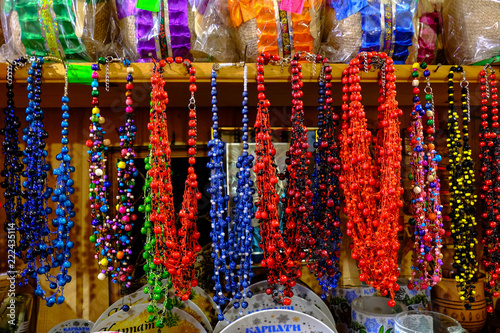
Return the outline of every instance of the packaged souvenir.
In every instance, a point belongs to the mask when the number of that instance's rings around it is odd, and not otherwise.
[[[179,57],[188,58],[191,45],[191,41],[188,16],[189,8],[187,0],[161,0],[158,12],[137,8],[137,0],[112,0],[117,12],[117,18],[120,29],[121,40],[126,54],[131,59],[141,61],[148,61],[152,58],[157,59],[163,59],[167,57]]]
[[[363,0],[347,1],[329,0],[329,7],[325,12],[325,19],[322,52],[331,62],[347,62],[361,51],[368,51],[385,52],[394,59],[395,63],[405,63],[410,53],[414,53],[417,49],[412,45],[416,44],[416,13],[417,1],[411,0]]]
[[[105,55],[114,50],[114,46],[110,45],[113,25],[110,6],[107,0],[6,0],[1,2],[1,7],[2,22],[6,45],[2,50],[3,57],[12,59],[27,54],[34,54],[42,56],[49,55],[71,60],[95,60],[95,52]]]

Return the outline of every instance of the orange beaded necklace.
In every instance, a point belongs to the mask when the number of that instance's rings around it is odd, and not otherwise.
[[[393,60],[384,53],[370,52],[363,52],[350,62],[348,67],[343,71],[343,117],[342,133],[339,137],[341,148],[342,175],[339,179],[345,196],[345,206],[344,211],[348,217],[347,233],[353,240],[351,257],[357,261],[360,269],[359,279],[380,290],[383,296],[390,294],[389,306],[395,306],[394,293],[400,289],[396,282],[399,275],[397,259],[397,252],[399,248],[398,233],[402,228],[399,224],[399,210],[402,205],[401,195],[404,191],[400,185],[401,153],[400,123],[398,117],[402,115],[402,110],[398,108]],[[361,102],[360,69],[367,71],[370,67],[380,69],[379,76],[380,93],[378,111],[378,131],[374,138],[367,127],[364,108]],[[373,140],[374,155],[370,154],[370,145]]]

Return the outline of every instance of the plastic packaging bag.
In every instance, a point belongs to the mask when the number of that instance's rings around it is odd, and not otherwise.
[[[207,54],[201,51],[196,51],[195,46],[198,34],[203,34],[201,27],[203,20],[203,14],[205,13],[209,0],[189,0],[189,10],[188,14],[189,22],[189,26],[191,37],[191,45],[192,47],[191,52],[194,62],[210,62],[211,60]]]
[[[394,58],[395,63],[404,63],[413,50],[412,46],[416,43],[416,10],[417,2],[413,0],[363,0],[351,1],[350,6],[346,6],[346,1],[330,0],[329,6],[333,8],[325,11],[324,37],[321,49],[325,56],[332,62],[346,62],[353,58],[359,51],[372,51],[385,52]]]
[[[321,29],[320,18],[321,1],[315,0],[306,0],[301,14],[280,11],[280,2],[276,0],[224,0],[225,4],[220,0],[211,0],[204,16],[202,28],[205,38],[198,38],[194,48],[213,56],[221,61],[233,61],[229,59],[255,61],[258,55],[263,52],[288,57],[299,51],[315,52],[319,49]],[[233,37],[237,54],[235,58],[232,54],[222,54],[224,49],[232,49],[233,45],[229,40],[226,31],[230,32]],[[216,40],[220,34],[219,29],[224,31],[222,42],[217,40],[216,47],[209,42],[209,38]]]
[[[108,0],[5,0],[1,9],[1,17],[7,46],[1,50],[3,56],[7,59],[13,59],[25,54],[50,55],[71,60],[95,60],[95,53],[97,49],[99,56],[115,55],[118,47],[115,36],[117,31]]]
[[[500,1],[494,0],[448,0],[444,2],[443,15],[443,19],[446,57],[449,63],[467,65],[491,58],[500,54]]]
[[[424,61],[430,64],[436,63],[436,58],[438,62],[443,62],[443,40],[442,29],[443,25],[442,18],[442,8],[444,0],[419,0],[419,19],[418,52],[417,61],[420,62]]]
[[[121,56],[120,46],[117,42],[118,29],[112,13],[113,9],[109,1],[107,0],[86,0],[86,1],[83,7],[84,21],[83,31],[81,32],[82,40],[85,46],[87,53],[91,60],[95,61],[97,57],[106,56]],[[81,15],[77,7],[76,16]],[[77,25],[77,35],[81,34]],[[76,22],[81,22],[82,18],[80,17]]]
[[[122,44],[128,57],[133,60],[137,60],[141,62],[148,61],[152,58],[156,59],[160,59],[168,57],[177,57],[190,58],[189,52],[191,46],[188,13],[188,4],[187,0],[162,0],[160,4],[160,8],[159,12],[153,12],[137,8],[137,0],[112,0],[116,9],[118,22],[121,32],[121,36]]]
[[[202,0],[195,5],[196,9],[193,29],[196,36],[193,46],[193,55],[195,59],[202,57],[210,61],[223,62],[234,62],[239,61],[236,51],[235,41],[231,35],[228,18],[229,14],[227,6],[227,0]]]

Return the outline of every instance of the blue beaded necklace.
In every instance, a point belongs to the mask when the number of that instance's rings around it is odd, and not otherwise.
[[[319,81],[318,116],[317,142],[313,143],[316,150],[312,189],[313,193],[312,205],[314,209],[311,215],[312,221],[311,225],[313,237],[317,240],[314,249],[308,259],[314,263],[308,265],[310,269],[314,271],[322,291],[321,299],[325,300],[329,292],[337,286],[341,274],[339,270],[339,261],[341,241],[340,220],[339,214],[340,206],[340,188],[339,184],[340,164],[338,145],[335,139],[335,132],[339,117],[333,112],[331,88],[331,68],[328,63],[327,59],[323,59],[322,74]]]
[[[25,194],[24,212],[21,226],[24,236],[20,241],[29,243],[25,258],[26,268],[20,275],[25,278],[30,277],[36,280],[35,295],[41,296],[49,307],[64,302],[63,289],[66,284],[72,280],[67,271],[71,267],[70,258],[70,249],[74,247],[74,243],[69,240],[69,233],[74,224],[71,218],[75,216],[73,209],[74,205],[70,202],[70,195],[74,193],[73,184],[70,173],[74,172],[74,168],[70,166],[71,159],[67,145],[69,111],[67,92],[67,73],[65,77],[65,92],[62,98],[62,145],[61,151],[55,158],[62,163],[60,167],[52,171],[57,177],[56,191],[47,186],[47,171],[51,170],[45,159],[48,154],[45,148],[45,140],[48,136],[43,123],[44,116],[40,105],[41,101],[41,81],[44,58],[38,57],[31,57],[31,67],[28,72],[27,84],[29,105],[26,109],[28,127],[23,130],[23,140],[26,144],[26,148],[23,153],[23,162],[26,167],[23,173],[26,179],[23,183]],[[48,226],[48,216],[53,212],[46,202],[52,196],[52,201],[57,202],[56,217],[51,222],[57,230],[51,231]],[[41,288],[39,277],[43,274],[50,283],[51,294]],[[51,268],[60,267],[59,273],[55,275],[50,274]],[[46,57],[47,60],[61,60],[51,57]]]
[[[218,313],[218,319],[221,321],[225,319],[221,308],[232,299],[234,308],[247,308],[248,304],[244,299],[252,297],[252,293],[249,291],[250,281],[253,276],[251,269],[252,240],[253,230],[251,223],[253,215],[253,183],[250,179],[250,170],[253,164],[253,156],[248,153],[248,109],[247,68],[245,64],[244,74],[243,109],[242,107],[243,123],[242,130],[243,152],[238,158],[236,166],[239,170],[237,174],[238,182],[236,195],[233,199],[235,206],[232,212],[234,216],[234,223],[228,213],[229,197],[226,184],[227,178],[224,169],[225,148],[226,143],[219,138],[218,125],[217,86],[217,71],[213,70],[211,76],[211,82],[213,134],[213,139],[209,141],[208,145],[211,149],[209,153],[210,161],[207,166],[211,171],[211,185],[208,191],[211,195],[211,209],[210,214],[212,221],[212,229],[211,234],[213,250],[214,268],[215,295],[212,300],[217,303]],[[231,295],[225,296],[224,292]]]
[[[23,206],[21,194],[21,173],[23,169],[23,165],[19,159],[22,154],[19,148],[18,130],[20,126],[19,118],[15,114],[13,84],[13,78],[15,70],[19,67],[24,66],[28,61],[24,58],[19,58],[7,66],[7,82],[6,86],[7,90],[7,106],[4,111],[5,115],[5,127],[0,132],[4,137],[3,145],[4,161],[4,167],[0,174],[4,179],[0,186],[5,189],[4,194],[5,199],[4,206],[6,214],[6,219],[4,223],[4,229],[9,232],[17,230],[19,220],[22,215]],[[23,252],[27,249],[27,244],[24,246],[17,246],[17,242],[9,240],[8,245],[9,251],[13,250],[17,257],[21,257]]]

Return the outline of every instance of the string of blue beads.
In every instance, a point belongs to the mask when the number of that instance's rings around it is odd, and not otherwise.
[[[212,70],[211,83],[213,134],[213,139],[208,142],[210,162],[206,165],[211,171],[211,185],[207,192],[211,194],[211,209],[210,214],[212,222],[211,236],[213,249],[212,254],[214,261],[214,274],[212,278],[215,284],[215,294],[213,299],[218,309],[218,321],[225,320],[222,307],[231,300],[233,308],[247,308],[248,304],[245,300],[246,297],[252,297],[252,293],[248,290],[253,273],[251,269],[252,237],[253,230],[251,223],[253,212],[252,194],[254,193],[253,183],[250,179],[250,170],[252,166],[253,156],[248,153],[248,92],[245,85],[243,93],[242,113],[243,117],[243,152],[239,157],[236,165],[238,169],[237,177],[238,181],[236,195],[233,199],[235,205],[231,212],[234,217],[234,224],[228,212],[228,208],[230,197],[227,193],[227,178],[224,168],[224,160],[226,152],[226,143],[220,139],[218,129],[217,84],[217,73]],[[228,293],[229,296],[225,296],[224,292]]]

